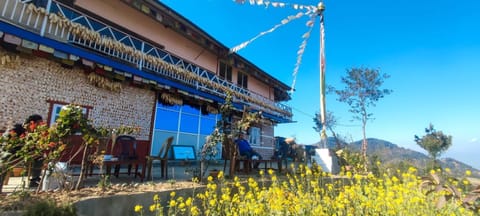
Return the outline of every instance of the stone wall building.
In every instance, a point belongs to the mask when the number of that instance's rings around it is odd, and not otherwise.
[[[135,136],[142,147],[143,154],[156,155],[165,139],[174,135],[174,145],[193,146],[198,153],[219,118],[218,108],[224,101],[227,92],[233,92],[234,106],[240,115],[242,110],[262,111],[262,122],[249,128],[250,141],[254,148],[267,158],[273,154],[275,124],[291,122],[291,109],[280,102],[289,100],[289,87],[237,54],[229,54],[229,49],[192,23],[158,1],[128,0],[75,0],[47,0],[44,5],[34,1],[0,0],[0,10],[4,11],[0,16],[0,131],[17,122],[22,122],[30,114],[40,114],[52,125],[60,108],[71,103],[81,106],[96,126],[115,127],[123,125],[138,126],[141,130]]]

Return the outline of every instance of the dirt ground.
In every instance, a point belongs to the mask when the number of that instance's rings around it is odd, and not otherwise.
[[[42,191],[38,193],[35,193],[35,188],[21,189],[16,189],[15,191],[8,193],[2,193],[0,196],[0,210],[17,210],[22,209],[26,206],[40,200],[51,200],[57,203],[72,203],[86,198],[107,196],[125,194],[130,194],[146,192],[157,192],[166,190],[196,187],[201,187],[202,183],[195,183],[191,181],[183,180],[178,181],[174,180],[157,182],[147,182],[141,183],[137,181],[125,181],[122,183],[118,180],[112,181],[118,183],[113,183],[103,189],[95,184],[92,184],[95,180],[88,180],[89,185],[79,190],[62,190]]]
[[[204,183],[196,183],[192,181],[192,173],[188,172],[188,166],[172,166],[169,170],[169,180],[161,179],[159,174],[154,167],[153,178],[148,181],[142,181],[138,178],[126,175],[120,175],[119,178],[115,177],[111,177],[108,181],[108,185],[103,189],[99,185],[100,179],[99,175],[86,177],[84,187],[79,190],[59,190],[59,189],[35,193],[36,188],[31,188],[21,189],[22,178],[18,177],[10,178],[9,184],[4,186],[2,195],[0,193],[0,211],[4,211],[24,209],[24,207],[37,201],[49,199],[59,203],[73,203],[80,200],[88,198],[116,195],[132,194],[146,192],[158,192],[167,190],[187,188],[200,187],[204,186]],[[255,176],[255,172],[248,175],[239,175],[239,177],[247,179],[250,176]],[[223,164],[219,164],[219,167],[211,167],[214,168],[223,168]]]
[[[2,193],[0,195],[0,210],[15,210],[24,208],[24,206],[36,202],[34,201],[49,199],[59,203],[72,203],[84,199],[92,197],[110,196],[117,194],[128,194],[145,192],[169,190],[179,188],[198,187],[202,184],[192,182],[192,173],[188,172],[188,166],[173,166],[169,167],[169,180],[160,179],[160,169],[154,165],[151,179],[142,181],[133,175],[120,174],[118,178],[113,176],[105,182],[107,183],[103,190],[99,183],[101,179],[101,175],[88,176],[84,182],[84,187],[79,190],[62,190],[58,189],[39,192],[35,194],[36,188],[28,188],[22,189],[22,177],[10,177],[8,185],[4,185]],[[77,177],[73,177],[70,181],[74,186]]]

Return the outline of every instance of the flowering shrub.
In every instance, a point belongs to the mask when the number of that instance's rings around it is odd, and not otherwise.
[[[48,165],[47,169],[51,172],[55,164],[60,158],[63,152],[70,143],[70,136],[76,134],[81,134],[83,141],[83,147],[90,148],[99,143],[98,142],[96,131],[82,112],[82,108],[74,105],[67,105],[60,111],[59,116],[54,125],[48,127],[46,123],[42,121],[38,122],[33,121],[27,122],[24,126],[26,132],[23,135],[9,134],[0,138],[0,143],[2,147],[2,152],[10,152],[2,155],[1,171],[6,172],[12,167],[23,163],[24,166],[36,160],[42,161],[45,166]],[[43,182],[46,172],[44,172],[42,179]],[[79,182],[83,179],[80,177]]]
[[[210,135],[206,137],[206,141],[202,149],[200,157],[201,157],[201,160],[213,160],[218,153],[219,149],[217,147],[218,144],[223,142],[224,138],[223,134],[219,132],[219,128],[215,128],[211,134],[212,135]]]
[[[61,154],[66,147],[66,143],[62,138],[61,132],[55,127],[48,127],[43,121],[41,124],[37,125],[33,131],[27,133],[24,139],[24,144],[20,151],[16,154],[22,158],[27,162],[35,160],[42,158],[45,164],[58,160],[60,158]]]
[[[6,131],[0,138],[0,174],[4,173],[1,171],[7,171],[10,167],[15,166],[18,162],[22,162],[17,157],[16,159],[16,154],[13,153],[17,151],[18,151],[19,147],[23,146],[25,134],[18,134],[13,130],[9,130],[11,131]]]
[[[396,177],[385,174],[377,178],[373,174],[361,175],[348,172],[342,177],[334,177],[327,173],[321,171],[317,168],[311,168],[300,166],[297,174],[282,180],[270,169],[267,174],[260,170],[260,180],[249,179],[244,183],[237,177],[228,183],[223,177],[223,173],[219,173],[218,180],[214,182],[213,178],[209,177],[205,191],[186,198],[171,195],[168,205],[163,208],[155,208],[159,204],[158,195],[153,204],[149,209],[152,214],[163,215],[165,210],[168,215],[318,215],[475,215],[479,213],[478,209],[468,209],[461,200],[454,198],[446,201],[443,206],[438,206],[437,202],[446,192],[439,192],[422,189],[422,179],[416,176],[416,169],[412,168]],[[134,210],[140,215],[148,214],[141,205],[137,205]]]
[[[342,167],[342,171],[349,171],[353,173],[360,173],[365,172],[365,168],[364,166],[365,162],[365,158],[361,155],[361,153],[353,151],[346,149],[341,149],[336,152],[336,154],[339,159],[340,166]]]
[[[48,162],[59,157],[61,153],[65,148],[65,145],[62,141],[57,128],[47,126],[45,122],[32,122],[25,124],[26,130],[25,134],[18,135],[11,130],[8,135],[5,135],[0,138],[0,143],[2,143],[2,151],[9,152],[9,157],[3,159],[1,164],[5,171],[11,167],[19,165],[20,163],[27,164],[34,160],[43,159]]]

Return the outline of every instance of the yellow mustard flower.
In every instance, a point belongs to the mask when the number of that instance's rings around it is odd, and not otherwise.
[[[152,205],[151,204],[149,208],[150,212],[152,212],[156,211],[156,206],[157,205],[153,204]]]
[[[347,178],[352,178],[352,174],[349,170],[346,174]]]
[[[224,172],[222,171],[220,171],[217,176],[218,179],[222,179],[224,176]]]
[[[142,205],[135,205],[134,210],[135,212],[140,213],[142,211],[143,207]]]
[[[171,207],[175,207],[177,203],[176,202],[175,200],[170,200],[169,206]]]
[[[196,216],[200,215],[200,210],[197,208],[199,207],[193,206],[190,208],[190,212],[192,216]]]
[[[273,175],[274,173],[273,169],[269,169],[268,172],[269,175]]]
[[[408,172],[410,173],[414,173],[418,170],[414,167],[409,167]]]
[[[215,184],[208,184],[208,186],[206,186],[212,190],[216,190],[217,189],[217,185]]]
[[[211,199],[209,202],[209,205],[213,207],[214,205],[215,207],[216,201],[215,199]]]
[[[186,206],[185,203],[184,204],[183,202],[178,205],[178,206],[180,210],[184,210]]]
[[[189,196],[185,202],[186,206],[191,206],[192,204],[192,198],[190,197]]]

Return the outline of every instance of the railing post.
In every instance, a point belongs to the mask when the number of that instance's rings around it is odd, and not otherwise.
[[[6,10],[9,4],[9,0],[6,0],[6,2],[2,11],[2,12],[1,16],[5,16]]]
[[[46,8],[46,14],[43,21],[40,32],[40,36],[44,37],[45,31],[47,25],[48,15],[50,13],[51,3],[52,5],[52,0],[48,0]]]
[[[144,60],[143,55],[141,55],[141,57],[139,61],[138,68],[140,70],[142,70],[143,66],[143,64]],[[145,42],[142,41],[141,46],[141,50],[142,54],[143,54],[144,54],[144,50]]]

